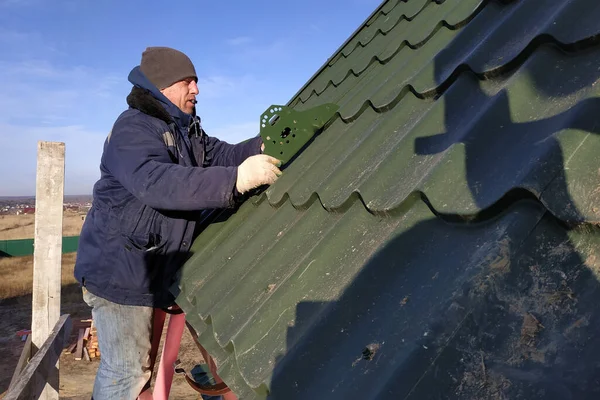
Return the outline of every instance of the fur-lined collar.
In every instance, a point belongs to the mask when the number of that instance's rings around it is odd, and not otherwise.
[[[158,118],[169,124],[174,122],[171,116],[157,99],[147,90],[134,86],[127,98],[127,103],[129,106],[138,110],[145,114]]]

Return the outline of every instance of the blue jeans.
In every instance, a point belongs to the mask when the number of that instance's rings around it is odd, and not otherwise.
[[[83,299],[92,309],[92,316],[97,329],[98,343],[101,355],[93,390],[93,400],[105,400],[121,399],[132,400],[136,399],[151,376],[150,357],[153,315],[154,310],[150,307],[120,305],[94,295],[83,288]]]

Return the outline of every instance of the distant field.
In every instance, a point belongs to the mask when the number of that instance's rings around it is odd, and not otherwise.
[[[31,294],[33,277],[33,255],[23,257],[14,257],[0,258],[0,300]],[[0,215],[0,240],[28,239],[34,237],[35,215],[29,214],[25,215]],[[63,217],[63,236],[76,236],[80,234],[85,214],[66,211]],[[76,283],[73,274],[76,252],[62,255],[62,286]]]
[[[32,294],[33,276],[33,256],[27,256],[25,257],[14,257],[0,258],[0,300]],[[62,261],[62,286],[77,283],[73,275],[76,253],[63,254]]]
[[[0,215],[0,240],[30,239],[34,237],[35,225],[35,215],[31,214],[24,215]],[[84,221],[85,215],[84,213],[65,212],[63,219],[63,236],[79,236]]]

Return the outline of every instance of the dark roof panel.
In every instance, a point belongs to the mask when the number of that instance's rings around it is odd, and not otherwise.
[[[322,398],[324,391],[328,398],[343,399],[354,398],[358,392],[372,399],[494,398],[554,399],[577,398],[593,398],[598,395],[596,356],[600,342],[585,336],[600,326],[600,319],[593,309],[598,297],[598,282],[583,263],[581,252],[598,243],[598,236],[582,235],[583,241],[576,248],[560,226],[534,205],[520,202],[494,222],[467,227],[447,225],[436,219],[424,219],[397,235],[366,262],[361,272],[336,302],[327,303],[328,311],[319,320],[306,322],[324,305],[319,302],[300,302],[297,307],[296,324],[289,328],[288,338],[300,333],[304,340],[280,364],[280,368],[288,373],[274,379],[273,398]]]
[[[233,211],[222,212],[199,236],[193,245],[193,255],[182,271],[177,300],[219,366],[220,374],[241,398],[303,399],[308,398],[432,399],[511,398],[537,399],[598,398],[598,367],[600,315],[595,306],[600,300],[599,276],[600,173],[597,160],[600,149],[599,81],[600,76],[599,9],[594,0],[440,1],[409,0],[385,2],[289,103],[299,111],[330,102],[340,105],[339,114],[288,167],[275,185]]]

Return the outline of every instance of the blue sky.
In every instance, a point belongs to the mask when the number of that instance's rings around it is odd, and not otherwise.
[[[132,87],[126,78],[131,68],[139,64],[142,51],[148,46],[170,46],[184,51],[194,62],[199,78],[198,113],[208,134],[234,144],[259,133],[259,115],[271,104],[285,104],[381,2],[377,0],[312,0],[294,1],[238,0],[225,2],[211,1],[167,1],[0,0],[0,158],[0,196],[35,194],[36,149],[38,140],[66,142],[66,194],[91,194],[93,184],[99,176],[99,164],[103,142],[115,119],[126,107],[125,98]]]

